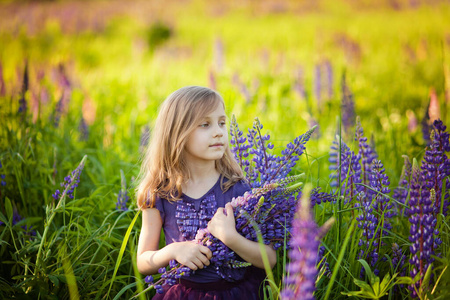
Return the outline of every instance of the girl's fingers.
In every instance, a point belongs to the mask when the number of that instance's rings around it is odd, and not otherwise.
[[[210,249],[205,246],[201,246],[200,248],[200,252],[204,254],[204,255],[208,260],[212,258],[212,253]]]
[[[204,266],[203,262],[198,258],[195,258],[191,261],[198,267],[196,268],[202,269]]]
[[[208,266],[210,264],[209,260],[205,255],[201,254],[200,253],[200,257],[198,257],[200,261],[201,261],[204,266]]]
[[[187,265],[185,266],[192,270],[194,270],[194,271],[198,269],[198,268],[193,262],[189,262],[189,263],[184,264]]]
[[[225,207],[227,214],[227,216],[231,216],[234,217],[233,211],[233,207],[232,207],[231,203],[227,203]]]

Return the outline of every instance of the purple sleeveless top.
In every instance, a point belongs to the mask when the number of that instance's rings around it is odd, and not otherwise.
[[[220,183],[221,177],[215,184],[208,192],[206,192],[201,198],[195,199],[183,194],[181,200],[170,202],[165,199],[156,198],[155,206],[160,212],[163,230],[165,235],[166,245],[175,242],[188,241],[194,239],[198,229],[207,227],[207,224],[211,219],[219,207],[223,207],[235,197],[240,196],[250,189],[248,185],[242,181],[238,182],[224,193],[220,187]],[[194,272],[186,280],[202,283],[213,282],[222,279],[210,265]],[[237,272],[236,277],[243,277],[243,272]],[[239,280],[243,278],[233,278]]]

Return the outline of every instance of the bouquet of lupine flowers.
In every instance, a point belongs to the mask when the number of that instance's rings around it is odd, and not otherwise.
[[[233,117],[230,130],[231,136],[232,152],[245,173],[247,181],[252,189],[243,195],[232,199],[231,203],[233,208],[237,231],[246,238],[253,241],[258,241],[258,235],[264,244],[270,245],[276,250],[282,246],[291,230],[291,225],[303,183],[298,181],[303,177],[303,174],[288,176],[305,149],[305,144],[310,138],[314,131],[314,127],[298,137],[283,150],[280,157],[270,152],[275,146],[269,142],[271,136],[260,133],[263,127],[257,118],[245,138]],[[208,247],[213,253],[210,266],[223,278],[231,281],[239,273],[244,273],[250,264],[244,261],[223,243],[208,232],[207,228],[199,228],[195,237],[196,241]],[[179,278],[190,275],[192,271],[172,260],[169,266],[158,271],[161,275],[160,280],[153,282],[153,276],[147,276],[145,280],[149,285],[148,289],[153,288],[158,292],[163,292],[162,285],[167,284],[174,285]],[[325,201],[330,201],[331,194],[321,193],[318,189],[314,189],[311,194],[311,203],[319,203]]]

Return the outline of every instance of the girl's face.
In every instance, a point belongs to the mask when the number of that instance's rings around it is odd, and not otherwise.
[[[223,105],[219,104],[216,109],[201,119],[198,125],[188,137],[185,147],[185,157],[188,162],[193,163],[197,162],[200,163],[208,161],[214,161],[222,158],[224,154],[225,150],[228,145],[228,138],[226,122],[226,117]]]

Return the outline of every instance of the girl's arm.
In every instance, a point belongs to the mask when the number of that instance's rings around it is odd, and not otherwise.
[[[162,222],[159,211],[155,208],[150,208],[142,210],[142,226],[138,244],[137,257],[137,266],[140,273],[145,274],[156,274],[159,268],[167,266],[170,260],[175,260],[193,270],[209,265],[209,260],[212,256],[211,251],[206,247],[190,241],[182,242],[174,242],[159,249],[159,244]]]
[[[235,226],[235,221],[233,212],[233,208],[230,203],[227,203],[225,207],[227,214],[225,215],[223,208],[219,208],[212,219],[208,224],[208,228],[209,232],[224,243],[228,247],[238,254],[241,258],[255,266],[260,268],[264,268],[264,266],[261,254],[259,243],[247,239],[237,232]],[[271,268],[275,266],[277,258],[275,250],[270,245],[265,245],[266,250]]]

